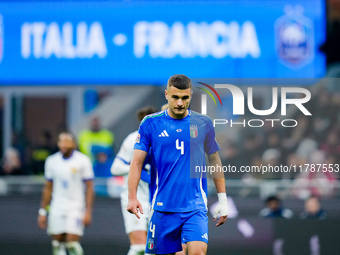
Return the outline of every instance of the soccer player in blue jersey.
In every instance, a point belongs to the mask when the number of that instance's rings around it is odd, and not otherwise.
[[[136,195],[143,164],[149,150],[151,148],[156,173],[156,189],[153,195],[151,217],[148,230],[146,253],[155,254],[173,254],[181,250],[181,237],[187,245],[189,255],[200,254],[206,254],[208,239],[208,224],[206,195],[202,186],[202,173],[195,172],[196,166],[205,167],[205,154],[208,154],[209,164],[217,169],[222,169],[221,162],[218,152],[219,148],[215,138],[215,133],[211,120],[206,116],[201,115],[188,109],[192,95],[192,86],[191,81],[186,75],[175,75],[169,78],[165,95],[169,105],[168,110],[146,116],[140,125],[134,148],[134,154],[130,167],[128,183],[129,199],[127,210],[139,217],[139,213],[143,213],[143,208]],[[212,176],[216,187],[219,203],[214,213],[214,222],[218,215],[221,215],[215,226],[220,226],[226,221],[228,213],[224,174],[216,171]]]

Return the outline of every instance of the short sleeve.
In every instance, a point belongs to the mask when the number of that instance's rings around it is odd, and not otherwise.
[[[44,169],[44,175],[46,180],[51,181],[53,180],[53,173],[51,165],[51,161],[49,157],[48,157],[45,162]]]
[[[131,134],[124,140],[122,145],[117,155],[117,157],[118,157],[128,163],[130,163],[132,159],[133,153],[134,144],[136,139],[137,133],[138,132],[133,132],[135,133]]]
[[[151,141],[150,130],[149,125],[150,127],[150,122],[147,116],[142,121],[139,128],[135,143],[134,148],[135,149],[142,150],[148,152],[151,146]]]
[[[83,162],[82,177],[84,181],[91,180],[94,178],[94,175],[92,163],[90,159],[86,156],[85,156],[83,160]]]
[[[206,135],[204,145],[205,154],[210,155],[220,150],[220,149],[215,138],[215,131],[212,123],[210,119],[208,119],[208,121],[206,123]]]

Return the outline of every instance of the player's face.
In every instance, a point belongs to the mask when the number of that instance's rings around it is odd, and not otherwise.
[[[66,157],[71,155],[73,150],[75,149],[75,143],[71,135],[67,134],[60,134],[59,137],[58,143],[58,147],[61,153]]]
[[[170,86],[168,90],[165,91],[165,95],[167,100],[168,100],[169,111],[176,117],[180,118],[185,116],[186,115],[186,111],[188,108],[190,104],[192,93],[191,89],[190,88],[182,90],[175,88],[177,87]]]
[[[275,200],[273,200],[268,203],[268,208],[273,211],[278,209],[280,206],[279,202]]]

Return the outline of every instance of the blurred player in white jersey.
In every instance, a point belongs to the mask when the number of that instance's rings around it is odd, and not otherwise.
[[[47,228],[48,234],[52,236],[52,255],[66,255],[66,249],[69,255],[83,255],[84,253],[79,241],[84,232],[84,227],[90,224],[92,219],[93,189],[93,181],[94,175],[91,161],[87,156],[76,150],[76,142],[74,136],[70,133],[64,132],[59,135],[58,142],[59,152],[48,157],[45,164],[45,174],[46,182],[43,190],[41,204],[39,211],[38,224],[41,229]],[[48,218],[46,208],[50,203],[50,208]]]
[[[134,151],[133,147],[135,143],[138,131],[134,131],[126,137],[111,167],[111,174],[118,176],[124,176],[124,180],[125,182],[123,191],[121,194],[121,205],[124,221],[126,233],[128,234],[130,241],[130,248],[127,255],[135,255],[144,254],[146,243],[148,220],[148,210],[138,219],[133,215],[126,211],[126,209],[128,202],[128,192],[127,181],[130,165]],[[149,207],[149,195],[150,163],[146,160],[139,185],[137,195],[143,205],[144,209]],[[137,116],[140,122],[146,115],[156,112],[156,109],[152,107],[146,107],[141,109],[137,112]]]

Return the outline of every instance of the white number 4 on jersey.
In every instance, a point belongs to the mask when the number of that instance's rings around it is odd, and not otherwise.
[[[181,143],[179,146],[179,139],[177,139],[176,142],[176,149],[181,151],[181,155],[184,155],[184,141],[181,141]]]
[[[155,234],[155,224],[152,224],[152,222],[150,222],[150,226],[149,229],[152,234],[152,238],[154,238]]]

